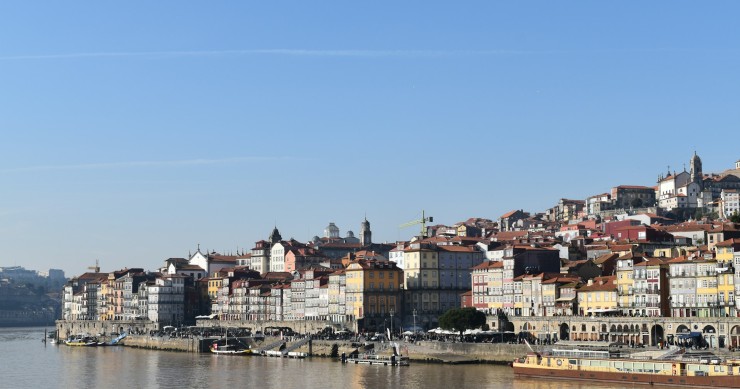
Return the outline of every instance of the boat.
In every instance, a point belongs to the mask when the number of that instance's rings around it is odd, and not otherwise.
[[[391,355],[383,354],[378,354],[374,352],[350,354],[350,357],[343,353],[340,358],[341,363],[354,364],[364,364],[390,366],[409,366],[410,362],[409,357],[401,355],[399,345],[395,342],[392,348],[393,352]]]
[[[740,388],[740,360],[724,360],[718,357],[689,358],[683,349],[674,349],[661,356],[647,356],[615,354],[608,351],[555,349],[541,353],[533,351],[511,363],[517,377],[533,377],[538,378],[614,382],[632,385],[637,384],[653,385],[657,384],[678,386]]]
[[[246,347],[237,340],[229,345],[228,330],[227,328],[223,344],[221,344],[218,341],[213,343],[209,348],[211,353],[221,355],[248,355],[252,354],[252,350],[247,346]]]
[[[373,365],[396,366],[409,366],[409,358],[404,356],[388,355],[383,355],[371,353],[364,354],[358,354],[348,357],[344,354],[341,358],[342,363],[353,364],[366,364]]]
[[[93,347],[98,345],[98,342],[96,338],[89,336],[82,335],[79,335],[68,338],[65,342],[66,345],[71,346]]]

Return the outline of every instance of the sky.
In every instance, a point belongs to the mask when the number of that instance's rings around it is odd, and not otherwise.
[[[191,2],[181,1],[74,2],[10,0],[0,4],[0,266],[23,266],[33,270],[62,269],[72,277],[98,262],[104,272],[132,266],[155,270],[169,257],[184,257],[198,249],[227,253],[250,249],[277,225],[283,237],[306,241],[335,221],[343,237],[349,229],[359,236],[360,223],[367,216],[377,243],[408,239],[419,230],[398,225],[421,217],[422,209],[438,223],[451,224],[474,217],[495,219],[514,208],[539,213],[563,198],[583,199],[621,184],[652,186],[665,170],[682,170],[696,150],[707,173],[730,169],[740,157],[738,124],[740,120],[740,3],[733,1],[693,2],[495,1],[253,2],[249,1]]]

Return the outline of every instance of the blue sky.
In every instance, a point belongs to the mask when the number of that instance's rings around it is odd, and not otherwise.
[[[417,229],[398,230],[398,224],[418,218],[423,208],[439,222],[451,224],[472,217],[494,218],[511,209],[544,210],[563,198],[584,198],[620,184],[652,185],[668,165],[679,171],[697,149],[707,172],[729,169],[740,156],[738,144],[740,65],[740,3],[718,1],[699,5],[694,2],[415,2],[232,2],[133,1],[121,3],[0,2],[0,151],[4,159],[0,167],[0,266],[22,265],[32,269],[60,268],[78,275],[98,259],[105,272],[126,266],[157,267],[168,257],[185,256],[198,245],[219,252],[250,248],[277,224],[284,237],[308,240],[332,221],[357,233],[365,214],[371,222],[376,242],[409,238]]]

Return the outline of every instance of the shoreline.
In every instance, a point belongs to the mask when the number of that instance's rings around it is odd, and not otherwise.
[[[501,343],[454,343],[423,341],[412,343],[398,342],[402,355],[407,355],[411,361],[438,364],[493,364],[502,365],[507,364],[527,353],[528,349],[526,345]],[[213,342],[214,338],[180,338],[154,337],[146,335],[131,335],[121,342],[124,347],[139,348],[153,350],[204,353],[208,353],[208,346]],[[353,346],[353,342],[328,340],[311,340],[310,342],[294,350],[294,351],[307,353],[310,357],[331,358],[336,358],[343,353],[349,354],[356,352],[362,352],[361,347]],[[381,354],[390,352],[385,347],[388,343],[372,342],[366,342],[365,345]],[[268,337],[264,341],[257,343],[252,341],[251,347],[258,350],[261,345],[267,345],[279,343],[280,339]]]

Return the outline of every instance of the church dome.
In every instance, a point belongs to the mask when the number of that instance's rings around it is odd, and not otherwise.
[[[349,230],[348,232],[347,230],[347,234],[346,237],[349,238],[354,238],[355,236],[353,231]]]
[[[327,238],[339,238],[339,228],[333,222],[329,222],[331,223],[325,228],[324,232],[324,236]]]

